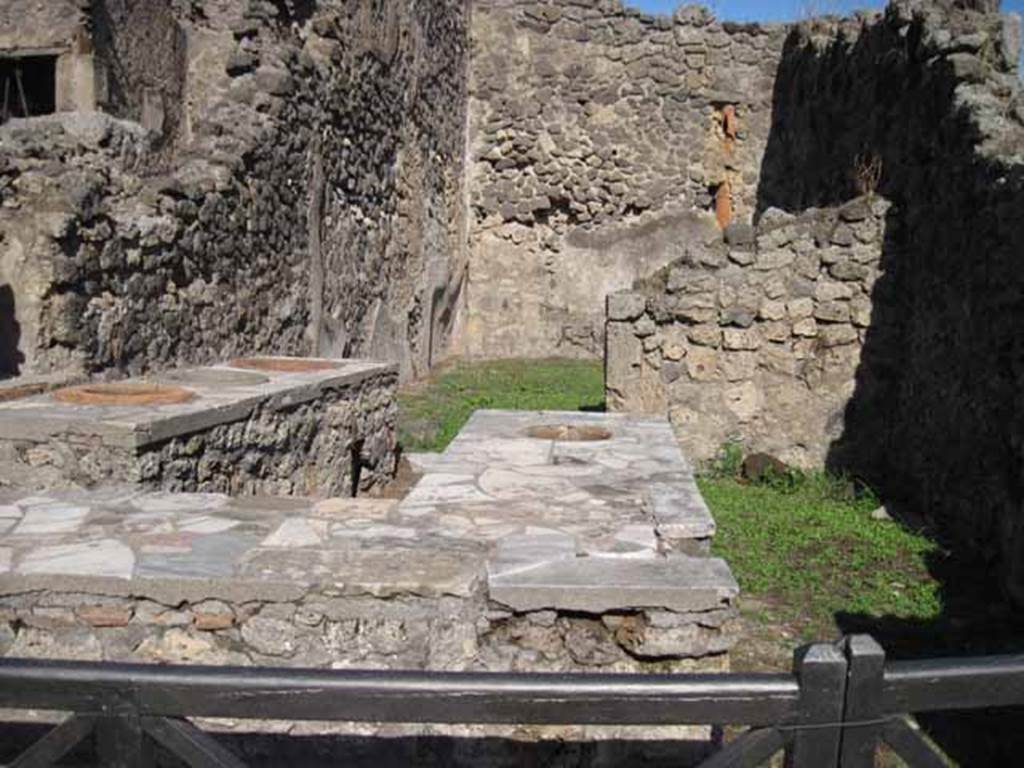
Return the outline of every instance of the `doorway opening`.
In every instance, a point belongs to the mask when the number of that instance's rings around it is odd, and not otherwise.
[[[0,380],[18,376],[24,359],[23,355],[20,350],[20,326],[17,319],[15,294],[11,286],[3,283],[0,287]]]

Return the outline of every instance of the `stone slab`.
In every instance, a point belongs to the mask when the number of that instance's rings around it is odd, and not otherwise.
[[[616,526],[653,522],[656,536],[668,544],[678,540],[708,540],[715,535],[715,523],[695,483],[692,468],[678,446],[672,429],[666,419],[594,413],[477,411],[444,453],[414,455],[415,466],[426,474],[402,505],[406,510],[423,514],[448,513],[488,516],[505,521],[528,520],[539,526],[586,528],[584,549],[607,550]],[[527,437],[532,426],[559,425],[605,429],[612,435],[606,440],[582,442]],[[600,537],[605,543],[595,542],[603,520],[606,525]]]
[[[491,599],[521,611],[554,610],[600,613],[645,608],[690,612],[712,610],[736,595],[736,585],[723,561],[679,556],[670,541],[672,536],[706,540],[715,526],[666,422],[619,414],[478,412],[446,452],[424,458],[424,474],[404,500],[280,498],[146,492],[132,485],[0,496],[0,522],[4,526],[0,594],[45,590],[148,597],[166,604],[200,600],[296,600],[309,593],[372,597],[467,598],[489,590]],[[587,442],[531,437],[533,426],[579,426],[608,438]]]
[[[601,614],[628,606],[634,608],[658,608],[681,613],[708,611],[726,606],[739,594],[739,588],[726,563],[721,559],[675,555],[667,557],[644,559],[612,559],[597,557],[549,560],[534,567],[507,572],[492,572],[489,579],[490,598],[517,611],[559,610]]]
[[[43,495],[0,498],[0,520],[12,522],[0,554],[0,596],[38,590],[146,597],[167,604],[208,599],[244,602],[250,600],[294,600],[313,590],[386,597],[401,594],[429,597],[470,595],[483,579],[485,542],[444,538],[432,520],[403,520],[394,501],[365,499],[232,498],[218,494],[187,494],[149,493],[127,486],[92,491],[66,490]]]
[[[709,539],[716,534],[716,525],[706,504],[696,485],[695,479],[691,477],[687,479],[680,479],[671,484],[658,482],[652,483],[647,492],[647,498],[659,535],[668,540]]]
[[[194,400],[179,404],[143,407],[80,405],[61,402],[46,394],[0,403],[0,440],[45,441],[56,436],[73,436],[77,439],[97,438],[105,445],[134,449],[244,419],[258,408],[281,410],[318,399],[328,389],[350,386],[383,373],[395,373],[396,367],[387,364],[364,361],[339,360],[337,368],[308,372],[287,372],[260,371],[261,383],[244,383],[244,377],[231,377],[243,371],[229,366],[215,366],[197,370],[195,377],[183,380],[172,374],[165,376],[155,375],[138,383],[169,383],[191,389],[197,396]],[[223,372],[222,380],[218,381],[217,372]]]
[[[465,521],[465,533],[494,540],[488,563],[488,587],[491,598],[517,610],[561,610],[599,613],[640,607],[706,611],[737,595],[736,584],[724,561],[677,558],[674,553],[704,553],[716,525],[697,487],[691,466],[683,455],[667,420],[619,414],[477,411],[444,453],[416,455],[416,467],[426,474],[400,506],[407,516]],[[571,440],[572,434],[605,439]]]

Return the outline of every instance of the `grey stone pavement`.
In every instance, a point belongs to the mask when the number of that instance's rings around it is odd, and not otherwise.
[[[386,364],[363,361],[346,361],[331,369],[301,372],[243,370],[226,365],[178,371],[123,383],[165,384],[193,391],[196,399],[179,404],[143,406],[81,405],[59,401],[50,393],[0,403],[0,440],[44,441],[52,437],[70,434],[94,437],[106,445],[128,448],[136,448],[244,419],[260,406],[276,405],[283,408],[315,400],[328,388],[353,384],[392,368]]]
[[[424,475],[404,500],[235,498],[220,495],[152,493],[125,487],[0,497],[0,595],[39,589],[147,597],[166,603],[211,598],[230,600],[297,600],[313,589],[342,595],[467,597],[486,585],[492,600],[522,612],[549,609],[599,613],[647,606],[679,612],[711,610],[733,599],[739,590],[726,564],[718,558],[689,556],[678,551],[683,540],[707,541],[715,527],[667,422],[618,414],[478,412],[444,454],[413,456]],[[530,437],[532,427],[554,425],[585,426],[607,431],[609,439],[580,442]]]

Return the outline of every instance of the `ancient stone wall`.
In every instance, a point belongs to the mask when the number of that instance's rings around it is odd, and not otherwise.
[[[797,217],[775,209],[765,216],[756,230],[748,225],[733,225],[726,230],[726,242],[695,250],[633,291],[613,294],[608,301],[606,380],[609,409],[669,415],[688,455],[700,461],[713,458],[725,442],[736,441],[751,450],[768,451],[798,466],[820,466],[843,427],[843,413],[849,399],[872,312],[872,289],[878,278],[888,201],[864,196],[839,209],[812,211]]]
[[[613,1],[543,3],[524,0],[489,0],[474,7],[470,122],[472,241],[468,319],[461,347],[469,355],[599,355],[602,347],[604,298],[680,257],[688,241],[703,242],[720,234],[712,216],[717,201],[723,215],[749,220],[754,210],[761,158],[770,127],[772,84],[786,28],[716,23],[705,9],[686,6],[673,17],[646,17]]]
[[[544,611],[516,615],[488,602],[482,589],[464,596],[379,587],[355,588],[349,585],[269,596],[247,583],[225,593],[210,587],[210,579],[167,585],[136,578],[132,596],[116,596],[117,589],[90,590],[79,585],[63,589],[23,590],[0,598],[0,657],[156,664],[286,668],[426,670],[456,672],[554,673],[711,674],[727,672],[738,611],[731,606],[683,615],[654,610],[595,617]],[[695,765],[708,754],[708,728],[689,726],[656,726],[639,729],[602,727],[450,727],[463,743],[457,750],[441,750],[436,743],[438,728],[359,725],[359,733],[393,737],[403,734],[432,736],[409,758],[392,763],[394,746],[389,746],[387,765],[417,764],[440,751],[439,763],[460,768],[508,763],[508,745],[495,735],[518,741],[557,740],[559,759],[565,756],[566,744],[584,740],[589,748],[578,765],[622,764],[649,763],[654,756],[672,764]],[[273,724],[246,721],[237,725],[250,745],[257,739],[252,732]],[[340,726],[310,725],[308,731],[347,732]],[[282,561],[297,554],[280,549],[275,555]],[[222,722],[206,724],[217,732],[229,724]]]
[[[87,21],[89,0],[47,0],[43,2],[36,0],[5,0],[0,10],[0,51],[35,49],[42,50],[66,47],[73,39],[77,30]]]
[[[601,617],[565,616],[549,610],[517,615],[489,603],[479,592],[463,597],[392,590],[351,589],[344,595],[313,591],[272,599],[238,588],[222,596],[208,586],[183,581],[179,584],[138,586],[141,593],[158,592],[156,600],[145,594],[120,597],[81,589],[35,590],[0,598],[0,656],[246,666],[259,665],[332,668],[582,672],[587,671],[634,672],[677,670],[720,671],[726,664],[737,612],[732,606],[682,615],[653,610]],[[204,590],[215,596],[203,599]]]
[[[126,259],[119,240],[113,240],[115,213],[108,201],[101,219],[98,206],[108,179],[129,176],[148,152],[148,142],[141,128],[98,115],[61,115],[24,121],[16,120],[1,128],[4,151],[0,158],[0,285],[9,299],[4,315],[3,375],[84,369],[91,358],[103,366],[105,340],[87,337],[94,327],[77,292],[92,292],[100,296],[105,286],[129,281],[128,266],[143,264],[141,242]],[[160,240],[152,236],[155,217],[124,224],[153,246]],[[158,292],[164,284],[151,261],[147,284]],[[141,300],[148,277],[140,273],[133,280]],[[128,336],[108,322],[103,336]],[[141,343],[152,332],[140,327],[138,339]],[[77,277],[83,281],[76,287],[67,284]],[[109,305],[118,303],[110,293],[106,296]],[[137,356],[144,348],[126,351]]]
[[[185,75],[179,104],[172,99],[177,83],[148,82],[149,70],[125,69],[123,93],[128,118],[156,121],[147,132],[103,117],[76,115],[11,122],[4,130],[1,284],[10,289],[20,336],[14,373],[69,369],[133,373],[188,362],[208,362],[251,352],[380,357],[400,364],[404,375],[425,371],[446,349],[457,316],[465,270],[462,172],[466,63],[467,12],[462,0],[280,3],[219,1],[158,3],[162,23],[171,11],[184,39]],[[105,3],[113,32],[97,55],[139,57],[148,37],[138,34],[138,7]],[[177,52],[176,31],[157,28],[162,40]],[[167,155],[167,130],[175,134],[174,152]],[[155,131],[162,111],[165,132]]]
[[[1024,237],[1024,160],[1024,101],[1019,78],[1020,20],[937,3],[896,2],[880,17],[808,22],[793,29],[786,42],[774,89],[774,110],[757,193],[757,247],[752,255],[728,246],[729,265],[716,247],[698,248],[642,295],[624,294],[611,299],[608,352],[609,400],[614,407],[670,408],[683,439],[696,456],[709,456],[718,440],[737,439],[802,465],[826,460],[832,468],[861,478],[893,503],[929,517],[956,546],[998,565],[1017,599],[1024,597],[1024,457],[1020,321],[1024,318],[1024,286],[1018,261]],[[832,222],[822,238],[814,222]],[[734,246],[742,228],[725,233]]]
[[[820,37],[813,28],[796,32],[788,43],[776,89],[776,120],[766,156],[760,205],[794,209],[846,199],[866,156],[881,171],[877,189],[894,204],[886,216],[881,275],[872,288],[873,314],[841,436],[831,445],[830,462],[835,468],[859,474],[889,497],[934,520],[962,551],[972,551],[1000,566],[1015,597],[1024,598],[1024,439],[1024,402],[1021,398],[1024,353],[1019,328],[1024,315],[1024,273],[1020,270],[1024,197],[1024,100],[1017,71],[1021,21],[970,12],[945,13],[927,4],[896,3],[881,23]]]

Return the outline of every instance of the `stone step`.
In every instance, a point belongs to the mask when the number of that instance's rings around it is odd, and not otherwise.
[[[534,565],[515,568],[499,557],[489,565],[488,587],[490,599],[519,612],[548,610],[599,614],[640,609],[662,609],[677,613],[689,613],[710,611],[729,606],[739,594],[738,585],[724,559],[671,555],[646,559],[606,557],[558,557]]]

